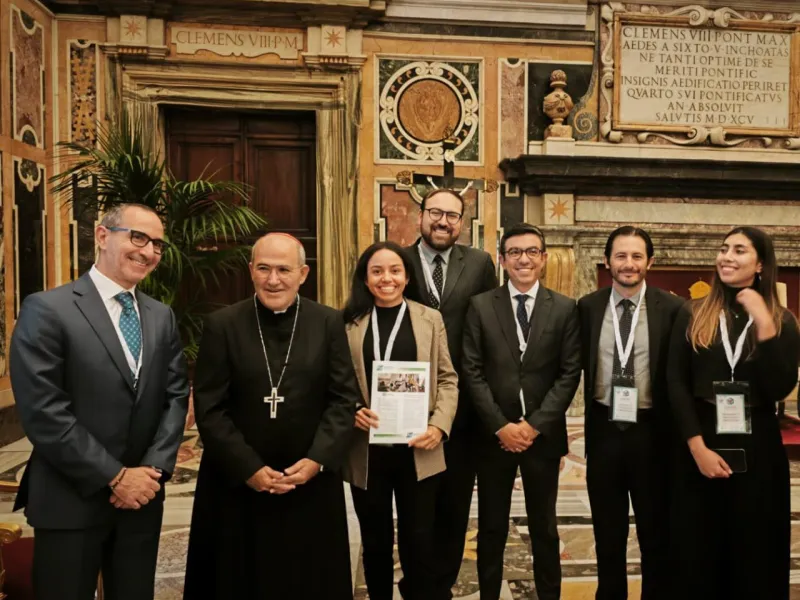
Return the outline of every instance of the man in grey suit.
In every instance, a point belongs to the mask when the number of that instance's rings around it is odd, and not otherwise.
[[[437,545],[437,589],[430,592],[431,600],[448,600],[452,597],[451,588],[456,582],[462,562],[476,473],[475,434],[478,427],[474,409],[461,382],[461,353],[464,322],[471,296],[497,288],[495,266],[490,255],[484,251],[455,243],[462,230],[464,205],[463,199],[457,192],[447,189],[435,189],[428,193],[421,203],[419,221],[420,239],[406,250],[415,270],[415,278],[419,285],[418,296],[423,303],[439,310],[444,320],[452,362],[459,377],[459,405],[449,438],[444,445],[447,470],[441,474],[436,506],[435,533]]]
[[[20,486],[15,509],[22,507],[35,533],[33,579],[36,600],[88,600],[93,598],[98,576],[102,568],[106,600],[152,600],[164,498],[163,483],[172,475],[184,428],[189,394],[186,366],[174,315],[169,308],[138,291],[135,286],[156,268],[166,247],[162,223],[156,213],[143,205],[124,205],[108,211],[95,231],[99,257],[91,270],[77,281],[25,298],[9,349],[11,382],[20,419],[34,448]]]
[[[540,600],[560,599],[561,578],[559,541],[556,518],[556,504],[561,457],[567,453],[566,411],[579,384],[581,368],[578,312],[575,301],[541,286],[539,279],[547,259],[545,236],[537,227],[521,223],[505,231],[500,243],[501,262],[508,276],[507,285],[474,297],[471,301],[464,332],[462,373],[483,426],[483,432],[477,443],[482,448],[478,464],[478,505],[479,510],[478,571],[481,600],[498,600],[501,591],[504,549],[508,533],[511,498],[517,470],[521,472],[531,541],[535,587]]]

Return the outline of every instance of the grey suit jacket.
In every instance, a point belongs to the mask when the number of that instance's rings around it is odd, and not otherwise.
[[[567,453],[566,412],[578,387],[581,373],[579,327],[577,308],[574,300],[541,286],[537,294],[532,315],[527,350],[523,358],[519,349],[515,320],[508,289],[506,285],[474,297],[471,301],[464,332],[462,376],[479,415],[485,436],[492,436],[505,425],[524,418],[541,434],[534,443],[535,450],[549,456],[562,456]],[[524,392],[525,408],[523,413],[519,390]]]
[[[140,379],[136,389],[118,337],[98,291],[87,273],[75,282],[26,297],[12,337],[10,352],[11,383],[22,425],[34,448],[25,472],[15,508],[25,507],[29,523],[36,528],[80,529],[113,519],[115,509],[109,502],[109,483],[124,466],[153,466],[164,470],[165,480],[172,474],[184,429],[189,393],[186,365],[174,315],[169,307],[137,291],[143,338],[143,352]],[[157,497],[163,499],[163,489]]]

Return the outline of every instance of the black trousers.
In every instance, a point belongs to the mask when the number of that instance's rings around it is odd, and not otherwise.
[[[556,600],[560,599],[561,581],[560,552],[556,516],[556,505],[560,464],[560,457],[546,456],[537,451],[535,440],[529,449],[519,454],[504,451],[494,439],[483,444],[481,456],[478,460],[478,498],[479,520],[478,545],[478,571],[481,600],[499,600],[503,576],[503,556],[508,535],[510,511],[514,480],[518,469],[522,477],[533,559],[533,569],[536,591],[539,600]]]
[[[154,584],[163,511],[163,502],[154,502],[139,510],[119,511],[114,523],[78,530],[34,529],[33,586],[36,600],[93,600],[101,568],[103,575],[103,587],[106,600],[152,600],[154,596]]]
[[[450,600],[452,596],[451,588],[456,584],[463,559],[470,509],[476,477],[476,444],[471,430],[466,428],[452,432],[450,439],[444,444],[444,448],[447,470],[440,475],[439,489],[437,495],[435,525],[437,552],[436,565],[437,586],[436,597],[445,600]]]
[[[774,410],[769,406],[752,410],[752,435],[718,435],[715,431],[715,405],[699,400],[696,405],[705,443],[710,448],[745,449],[747,472],[733,474],[727,479],[708,479],[701,474],[685,442],[681,443],[675,465],[671,545],[675,566],[672,579],[673,597],[683,600],[788,600],[790,596],[790,484],[789,465]]]
[[[382,446],[374,445],[369,448],[368,479],[366,491],[351,485],[354,506],[360,524],[363,552],[362,557],[367,588],[371,600],[391,600],[393,596],[394,564],[393,560],[394,528],[392,498],[393,493],[397,507],[398,550],[404,578],[398,585],[404,600],[429,600],[435,585],[433,530],[436,496],[439,479],[437,475],[418,482],[414,461],[413,450],[405,446]]]
[[[598,570],[598,586],[595,600],[626,600],[628,596],[627,573],[627,540],[629,532],[629,495],[634,511],[637,535],[641,552],[642,588],[642,600],[666,599],[669,577],[668,557],[669,543],[668,465],[669,445],[657,429],[656,414],[648,410],[639,412],[638,423],[629,425],[623,430],[615,423],[608,421],[608,408],[597,403],[587,417],[586,428],[591,428],[590,445],[587,449],[587,482],[596,547]]]

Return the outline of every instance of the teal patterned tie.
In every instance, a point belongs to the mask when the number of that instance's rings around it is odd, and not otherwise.
[[[114,297],[122,306],[122,310],[119,321],[119,326],[126,343],[136,363],[138,364],[140,355],[142,342],[141,337],[141,328],[139,318],[134,306],[134,300],[131,292],[121,292]]]

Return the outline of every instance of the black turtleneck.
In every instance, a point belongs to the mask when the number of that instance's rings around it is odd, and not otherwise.
[[[394,361],[417,361],[416,341],[411,323],[410,313],[407,308],[395,341],[390,359]],[[377,313],[378,325],[380,336],[380,347],[381,357],[385,359],[386,346],[402,304],[394,307],[381,307],[375,306],[374,309]],[[372,367],[374,360],[373,335],[371,321],[371,316],[369,314],[370,324],[366,332],[362,349],[367,382],[371,393],[372,377]]]
[[[284,363],[286,359],[298,304],[296,300],[285,312],[277,313],[265,307],[260,301],[256,300],[258,317],[264,341],[269,359],[270,367],[272,373],[273,385],[277,385]]]
[[[727,321],[731,343],[734,347],[741,333],[749,320],[749,316],[742,304],[737,301],[736,297],[744,288],[733,287],[722,284],[724,295],[724,308],[728,317]],[[756,342],[755,330],[755,326],[751,325],[743,353],[743,359],[749,355],[754,343]],[[720,333],[718,333],[718,338],[716,341],[721,345]]]

